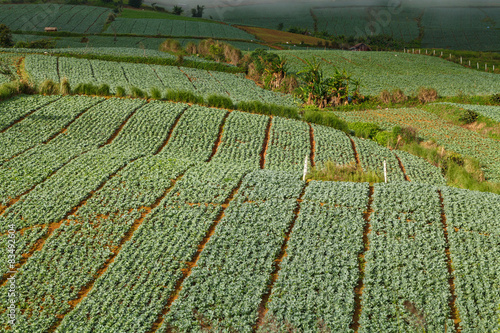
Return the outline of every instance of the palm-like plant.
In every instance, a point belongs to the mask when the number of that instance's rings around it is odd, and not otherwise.
[[[312,104],[322,108],[330,105],[334,106],[347,103],[350,93],[354,96],[358,96],[360,83],[359,80],[352,79],[351,75],[347,74],[344,69],[341,73],[336,67],[334,76],[325,79],[323,72],[321,69],[321,63],[317,62],[315,58],[311,60],[305,60],[307,66],[302,70],[297,73],[304,83],[300,90],[299,96],[308,104]],[[354,91],[349,87],[354,85]]]

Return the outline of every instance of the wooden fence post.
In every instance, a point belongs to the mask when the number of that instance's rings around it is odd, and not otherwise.
[[[386,161],[385,159],[383,163],[384,171],[384,175],[385,183],[387,183],[387,170]]]

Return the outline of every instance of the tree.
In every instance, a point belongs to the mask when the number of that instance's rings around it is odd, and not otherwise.
[[[9,27],[8,26],[4,24],[0,24],[0,47],[12,47],[14,44],[12,37],[11,31]]]
[[[128,3],[131,7],[140,8],[142,4],[143,0],[129,0]]]
[[[282,22],[278,24],[277,29],[278,30],[282,31],[284,27],[284,22],[283,24]]]
[[[355,100],[363,98],[359,93],[359,88],[360,84],[358,80],[353,79],[344,71],[340,72],[336,67],[334,77],[325,78],[321,68],[321,63],[317,62],[315,57],[312,61],[306,59],[307,67],[297,73],[305,84],[300,88],[300,92],[299,96],[309,105],[315,105],[321,108],[329,106],[335,106],[343,104],[347,104],[350,99]]]
[[[202,6],[197,5],[197,7],[196,9],[194,8],[191,9],[192,15],[192,17],[199,17],[201,18],[203,14],[204,9],[204,5]]]
[[[176,4],[173,8],[173,11],[172,11],[174,15],[176,15],[180,16],[183,12],[184,11],[183,8],[177,5]]]

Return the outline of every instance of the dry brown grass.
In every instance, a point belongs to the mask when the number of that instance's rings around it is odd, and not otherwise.
[[[407,102],[408,98],[401,89],[395,89],[391,92],[387,91],[388,90],[383,90],[379,95],[379,99],[382,103],[386,104],[393,103],[402,103]]]
[[[423,104],[437,100],[438,96],[437,91],[433,88],[427,88],[421,87],[418,91],[417,97],[422,104]]]
[[[160,45],[159,50],[161,51],[168,52],[172,52],[176,53],[182,50],[182,48],[180,42],[177,40],[171,39],[167,39]]]

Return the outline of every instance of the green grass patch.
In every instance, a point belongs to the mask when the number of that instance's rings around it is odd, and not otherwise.
[[[365,172],[363,169],[354,162],[346,165],[339,165],[329,161],[322,165],[313,167],[310,172],[306,175],[306,179],[310,180],[331,181],[363,182],[376,183],[383,182],[384,178],[382,173],[371,170]]]

